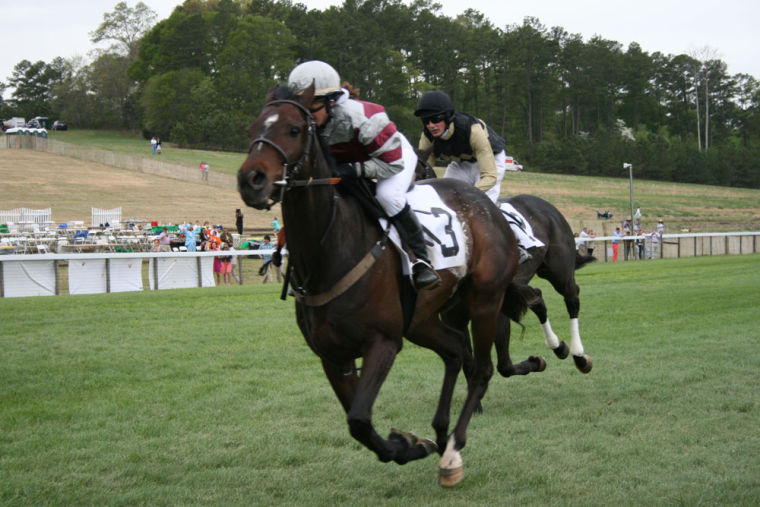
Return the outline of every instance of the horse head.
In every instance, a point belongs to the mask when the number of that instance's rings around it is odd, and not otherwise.
[[[313,85],[299,95],[286,86],[275,86],[268,94],[265,106],[257,118],[247,129],[251,141],[247,157],[238,171],[238,189],[244,202],[248,205],[257,209],[267,209],[282,199],[283,191],[295,180],[317,177],[312,172],[314,166],[324,166],[324,164],[312,164],[313,160],[309,160],[312,149],[321,157],[314,119],[308,108],[314,98],[314,89]]]

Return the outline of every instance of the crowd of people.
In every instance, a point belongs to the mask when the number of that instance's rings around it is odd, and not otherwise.
[[[617,262],[620,255],[620,244],[623,243],[623,260],[646,259],[657,259],[661,254],[662,237],[665,231],[665,226],[663,220],[658,220],[657,225],[648,230],[642,227],[640,218],[634,218],[633,224],[630,219],[623,220],[620,226],[616,227],[611,241],[612,261]],[[583,227],[580,233],[574,234],[577,238],[576,245],[579,252],[583,255],[593,255],[595,247],[595,240],[597,236],[593,229]]]

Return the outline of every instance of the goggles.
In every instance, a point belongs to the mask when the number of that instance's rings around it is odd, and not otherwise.
[[[326,107],[326,100],[322,100],[320,101],[316,101],[312,103],[311,107],[308,108],[309,110],[312,114],[317,112]]]
[[[446,121],[447,117],[447,113],[439,113],[431,115],[425,116],[421,118],[423,125],[427,125],[429,123],[437,123]]]

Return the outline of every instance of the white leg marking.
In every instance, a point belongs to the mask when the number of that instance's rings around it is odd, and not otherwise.
[[[439,464],[439,468],[449,470],[457,469],[462,467],[462,461],[460,452],[454,449],[455,441],[453,433],[449,438],[447,444],[446,449],[441,458]]]
[[[554,332],[551,326],[549,319],[547,318],[546,322],[542,325],[542,329],[544,334],[545,340],[547,347],[553,350],[559,346],[559,340],[557,336]]]
[[[570,319],[570,328],[571,336],[570,351],[572,355],[576,356],[580,356],[584,355],[584,349],[581,340],[579,330],[579,322],[577,318]]]

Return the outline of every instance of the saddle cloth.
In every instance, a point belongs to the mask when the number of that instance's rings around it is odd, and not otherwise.
[[[467,242],[462,225],[455,212],[444,203],[433,187],[426,185],[415,185],[411,191],[407,193],[407,199],[421,224],[427,248],[428,257],[435,270],[461,268],[463,273],[469,254]],[[543,242],[534,237],[531,225],[518,210],[508,203],[499,203],[499,208],[513,231],[518,242],[525,248],[545,246]],[[411,260],[402,246],[398,233],[393,226],[388,236],[401,254],[404,275],[409,275],[411,271]],[[388,223],[386,219],[380,218],[380,223],[384,230]]]
[[[534,237],[532,228],[530,223],[525,219],[521,213],[510,204],[505,202],[500,202],[499,208],[513,231],[518,241],[524,248],[539,247],[544,246],[543,242]]]
[[[409,205],[414,210],[423,230],[429,260],[436,270],[459,268],[465,266],[469,254],[463,227],[455,212],[444,203],[438,194],[430,185],[415,185],[411,191],[406,194]],[[392,227],[388,236],[402,255],[404,274],[408,276],[411,272],[411,261],[408,255],[401,245],[401,241],[396,228]],[[380,218],[380,223],[384,230],[388,223],[386,219]]]

